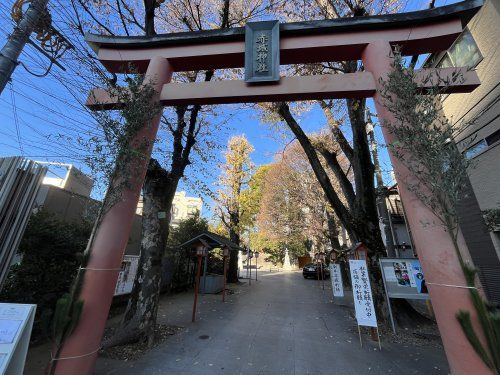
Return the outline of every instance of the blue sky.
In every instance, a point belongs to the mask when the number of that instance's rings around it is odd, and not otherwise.
[[[90,171],[81,159],[81,153],[77,150],[74,140],[77,136],[96,129],[95,122],[81,104],[86,96],[72,85],[71,75],[75,72],[65,72],[54,66],[48,76],[43,78],[36,77],[27,72],[22,66],[18,66],[13,76],[12,84],[8,85],[0,97],[0,156],[22,155],[35,160],[50,161],[73,164],[85,172]],[[220,133],[220,144],[226,144],[229,137],[236,134],[245,134],[256,150],[252,155],[253,162],[257,165],[269,163],[291,138],[290,134],[286,140],[276,136],[276,132],[266,125],[261,123],[258,117],[252,109],[238,109],[234,106],[223,107],[223,113],[233,112],[226,131]],[[31,46],[27,46],[20,59],[34,73],[43,73],[49,62]],[[300,123],[306,132],[318,131],[325,126],[325,118],[317,107],[302,116]],[[14,1],[0,2],[0,41],[1,45],[13,27],[10,18],[10,7]],[[218,173],[217,166],[223,156],[219,151],[206,169],[211,172],[204,178],[209,186],[213,185]],[[380,157],[386,183],[391,183],[389,172],[391,168],[386,150],[382,148]],[[409,0],[406,4],[406,10],[423,9],[427,7],[427,0]],[[192,195],[197,195],[196,187],[191,183],[182,182],[180,188]],[[186,178],[191,181],[196,168],[187,169]],[[383,144],[383,138],[377,126],[376,133],[379,144]],[[445,5],[456,1],[437,1],[437,6]],[[371,112],[376,113],[370,99]],[[96,191],[95,198],[99,197],[100,193]],[[61,172],[53,169],[56,174]]]

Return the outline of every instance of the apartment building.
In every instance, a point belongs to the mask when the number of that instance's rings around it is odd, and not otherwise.
[[[475,265],[479,270],[479,275],[490,298],[500,303],[500,227],[499,222],[487,228],[481,215],[500,209],[500,55],[500,0],[486,0],[484,6],[473,18],[464,31],[448,51],[430,56],[424,65],[441,67],[466,66],[477,71],[481,85],[470,94],[455,94],[442,97],[443,111],[455,128],[454,139],[460,151],[474,162],[469,171],[471,197],[465,199],[459,210],[460,225]]]

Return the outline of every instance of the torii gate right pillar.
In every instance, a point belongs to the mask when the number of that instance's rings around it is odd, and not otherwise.
[[[478,321],[467,289],[462,287],[467,285],[455,250],[449,235],[441,225],[433,224],[423,227],[423,222],[433,223],[437,220],[431,210],[412,192],[408,188],[408,183],[411,183],[412,177],[405,165],[390,153],[391,160],[397,179],[401,197],[418,251],[422,267],[428,283],[428,288],[436,318],[452,375],[476,375],[491,374],[491,372],[474,351],[464,334],[455,314],[460,310],[470,311],[473,323]],[[393,56],[391,45],[386,41],[378,41],[368,44],[363,53],[362,58],[366,70],[372,73],[375,79],[377,91],[373,97],[386,143],[391,144],[394,140],[393,135],[383,126],[383,122],[393,122],[394,118],[384,105],[384,101],[380,93],[381,85],[379,79],[385,79],[392,68]],[[466,249],[462,234],[459,232],[459,241],[462,249]],[[476,332],[480,331],[478,326]]]

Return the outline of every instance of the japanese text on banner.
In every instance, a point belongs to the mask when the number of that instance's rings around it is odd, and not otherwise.
[[[362,326],[377,327],[377,321],[373,301],[368,272],[367,265],[365,260],[349,260],[352,283],[354,302],[356,317],[358,324]]]
[[[330,268],[331,278],[333,293],[334,297],[343,297],[344,295],[340,265],[338,264],[330,263]]]

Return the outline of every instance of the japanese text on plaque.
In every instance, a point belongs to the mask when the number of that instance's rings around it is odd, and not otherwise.
[[[255,71],[260,73],[269,72],[268,64],[269,42],[269,36],[265,33],[261,33],[257,35],[256,42],[256,67]]]

